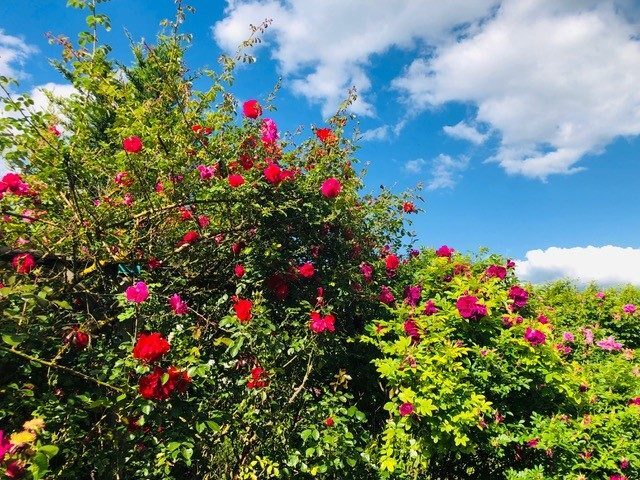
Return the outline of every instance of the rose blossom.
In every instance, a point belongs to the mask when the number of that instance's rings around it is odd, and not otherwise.
[[[158,332],[153,332],[151,333],[141,333],[133,349],[133,357],[148,363],[152,363],[160,358],[170,351],[170,346],[167,340]]]
[[[245,270],[242,264],[237,264],[234,268],[234,275],[239,278],[241,278],[244,276],[245,272]]]
[[[506,267],[505,267],[498,265],[491,265],[486,269],[485,273],[486,277],[491,278],[496,278],[503,279],[506,277],[507,271]]]
[[[542,332],[538,330],[527,327],[524,336],[525,340],[533,346],[541,345],[545,343],[546,339],[546,335]]]
[[[262,108],[257,100],[252,99],[243,103],[243,107],[242,108],[244,116],[251,119],[255,119],[262,114]]]
[[[251,371],[251,380],[248,381],[246,385],[248,389],[263,388],[267,386],[269,382],[267,372],[263,368],[259,367],[254,367]]]
[[[414,413],[414,407],[412,403],[406,402],[399,406],[399,414],[402,416],[408,416]]]
[[[373,266],[370,264],[365,262],[360,265],[360,270],[366,282],[368,283],[372,280],[373,274]]]
[[[21,175],[11,172],[5,174],[0,181],[0,199],[2,198],[2,194],[7,191],[15,195],[20,196],[24,196],[29,195],[30,189],[28,184],[23,181]]]
[[[252,316],[251,312],[252,304],[251,300],[245,299],[236,298],[234,301],[234,310],[238,319],[242,323],[246,323],[250,321]]]
[[[425,305],[423,312],[423,314],[427,315],[428,316],[432,315],[438,312],[439,311],[436,305],[432,299],[430,299]]]
[[[337,197],[340,193],[342,188],[341,182],[337,179],[333,177],[330,177],[323,182],[320,189],[322,194],[326,198],[333,198]]]
[[[455,251],[456,250],[445,245],[444,245],[442,246],[436,250],[436,256],[441,257],[451,258],[452,255]]]
[[[198,165],[196,168],[199,172],[201,180],[208,180],[215,176],[217,168],[203,165]]]
[[[329,143],[336,140],[336,138],[333,132],[330,128],[318,128],[320,129],[316,129],[315,133],[319,140],[323,142],[324,143]]]
[[[143,143],[139,137],[134,135],[123,139],[122,144],[124,150],[128,153],[139,153],[143,147]]]
[[[275,143],[279,137],[276,123],[272,119],[268,118],[263,118],[261,126],[261,139],[264,144],[270,145]]]
[[[400,261],[398,257],[394,254],[388,254],[385,258],[385,266],[388,271],[394,271],[399,267]]]
[[[139,281],[126,289],[125,294],[127,301],[139,304],[143,302],[147,299],[149,295],[149,291],[145,282]]]
[[[327,330],[331,332],[335,332],[335,317],[331,314],[323,316],[318,312],[312,311],[310,314],[311,319],[309,325],[309,327],[313,332],[317,334]]]
[[[313,277],[315,273],[315,270],[312,262],[306,262],[298,267],[298,271],[301,276],[305,278],[309,278]]]
[[[615,341],[614,336],[610,336],[607,338],[596,342],[596,345],[602,349],[608,351],[618,351],[622,349],[622,344]]]
[[[229,185],[233,188],[237,188],[245,183],[243,176],[239,174],[232,174],[228,176],[228,181]]]
[[[183,236],[181,240],[178,244],[178,246],[189,245],[193,244],[194,243],[199,240],[200,236],[200,234],[196,231],[192,230],[187,232],[183,235]]]
[[[527,305],[528,297],[529,296],[528,292],[519,286],[516,285],[511,287],[508,293],[508,298],[514,301],[512,305],[514,309],[520,309]]]
[[[191,380],[187,372],[181,371],[171,365],[167,370],[157,367],[150,373],[144,376],[139,379],[139,391],[143,398],[158,401],[167,400],[174,391],[182,392],[186,390]],[[163,378],[166,374],[168,377],[167,381],[163,383]]]
[[[422,287],[418,285],[408,286],[405,289],[405,302],[409,305],[415,307],[418,303],[420,299],[422,291]]]
[[[5,435],[4,431],[0,430],[0,462],[2,462],[4,458],[4,457],[13,447],[13,445],[8,439]]]
[[[632,304],[627,304],[623,306],[623,311],[626,313],[631,314],[635,313],[637,309],[636,305]]]
[[[583,333],[585,341],[585,343],[589,345],[593,344],[594,338],[593,332],[591,329],[585,328],[584,330],[583,328]]]
[[[383,303],[384,303],[388,305],[392,304],[395,300],[395,298],[392,293],[390,288],[387,286],[381,286],[381,290],[379,296],[379,300]]]
[[[404,322],[403,327],[405,334],[409,336],[415,342],[420,342],[420,333],[417,324],[414,319],[409,319]]]
[[[11,265],[18,274],[27,274],[31,272],[36,266],[36,262],[34,258],[30,253],[24,253],[15,255],[12,259]]]
[[[463,295],[456,301],[456,306],[462,318],[468,319],[472,319],[476,320],[486,315],[487,313],[487,309],[485,305],[478,303],[478,298],[474,296],[468,295]]]
[[[415,206],[412,202],[403,202],[403,211],[406,213],[413,213],[417,212],[417,210]]]
[[[179,294],[174,294],[169,297],[169,303],[172,310],[174,314],[179,315],[183,315],[188,313],[188,306],[186,302],[181,298]]]

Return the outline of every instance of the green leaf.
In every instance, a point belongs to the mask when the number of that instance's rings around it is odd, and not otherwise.
[[[3,334],[2,337],[3,342],[11,346],[11,347],[15,347],[20,344],[20,343],[26,339],[26,335],[14,334]]]
[[[59,451],[59,447],[58,447],[54,445],[43,445],[37,450],[40,452],[44,453],[49,459],[56,455]]]

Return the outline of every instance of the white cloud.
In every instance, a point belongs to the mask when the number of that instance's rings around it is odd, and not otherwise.
[[[382,125],[382,126],[372,129],[367,130],[362,133],[362,141],[371,141],[375,140],[379,141],[388,140],[390,133],[390,129],[389,125]]]
[[[445,188],[452,189],[456,184],[460,175],[459,174],[467,168],[469,161],[468,157],[462,157],[455,159],[448,155],[441,154],[433,160],[433,168],[430,179],[427,185],[427,190],[433,190]]]
[[[421,173],[423,169],[427,162],[421,158],[410,160],[405,163],[404,168],[406,172],[414,174]]]
[[[516,271],[520,278],[535,283],[539,283],[564,278],[572,279],[584,284],[594,281],[602,285],[629,284],[640,285],[640,249],[608,245],[600,247],[590,246],[586,247],[564,248],[552,247],[545,250],[536,250],[528,251],[524,260],[516,261]]]
[[[78,91],[70,84],[59,84],[51,82],[34,87],[31,92],[31,97],[35,104],[31,108],[35,111],[44,111],[52,109],[51,103],[44,92],[46,91],[50,92],[54,97],[67,98]]]
[[[305,0],[228,0],[224,19],[213,25],[213,35],[219,45],[228,52],[234,52],[241,41],[248,37],[250,24],[258,24],[266,18],[275,19],[266,36],[266,43],[272,47],[271,52],[281,71],[290,81],[291,88],[311,101],[321,105],[323,115],[328,116],[334,113],[338,104],[345,99],[349,88],[355,85],[360,95],[350,110],[359,114],[373,116],[375,112],[370,96],[371,82],[366,70],[373,55],[387,53],[391,48],[412,49],[422,45],[440,43],[450,36],[455,27],[486,15],[497,0],[451,0],[444,2],[440,0],[324,0],[320,2]]]
[[[444,126],[443,131],[448,135],[452,137],[468,141],[477,145],[483,144],[488,135],[480,132],[475,127],[468,125],[466,122],[462,121],[457,124],[452,126]]]
[[[34,87],[30,92],[30,96],[34,103],[30,108],[31,112],[47,111],[59,115],[59,114],[49,100],[44,91],[48,91],[56,97],[66,98],[78,91],[70,84],[59,84],[50,82],[45,84]],[[3,107],[3,103],[0,103],[0,117],[20,118],[19,112],[6,112]],[[9,169],[0,151],[0,174],[6,173]],[[57,127],[63,135],[66,133],[61,125]]]
[[[5,34],[4,30],[0,29],[0,75],[16,78],[23,78],[24,74],[21,69],[27,57],[36,51],[35,48],[27,44],[21,39],[17,37]]]
[[[494,158],[507,172],[541,178],[554,174],[574,173],[581,168],[576,165],[585,154],[599,152],[616,137],[640,135],[640,29],[625,16],[613,1],[505,0],[495,16],[472,26],[464,37],[437,45],[434,57],[415,59],[393,85],[404,93],[413,106],[426,109],[453,101],[468,103],[477,107],[474,122],[487,124],[501,135],[501,143]]]

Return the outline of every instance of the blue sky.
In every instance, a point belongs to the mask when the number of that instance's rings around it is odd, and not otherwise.
[[[301,124],[322,124],[353,84],[361,94],[353,110],[365,135],[358,156],[368,166],[367,189],[373,191],[381,184],[398,191],[422,183],[425,212],[414,218],[414,227],[423,245],[447,244],[468,252],[483,246],[518,260],[521,275],[534,281],[566,275],[586,281],[594,278],[605,283],[640,282],[640,14],[640,1],[467,0],[441,1],[326,0],[312,3],[305,0],[191,0],[198,14],[189,16],[184,28],[195,35],[187,60],[192,67],[215,66],[218,55],[235,47],[248,33],[248,25],[269,18],[274,19],[262,47],[254,52],[259,61],[239,70],[234,92],[241,99],[266,97],[280,74],[284,82],[273,117],[283,129],[294,129]],[[20,76],[22,90],[30,91],[52,82],[64,94],[64,80],[48,65],[48,58],[58,58],[59,48],[47,44],[45,31],[72,36],[84,28],[84,13],[65,7],[65,0],[0,1],[0,73]],[[99,8],[111,17],[113,29],[102,38],[114,47],[113,56],[124,61],[130,58],[125,29],[136,39],[154,40],[160,20],[173,15],[173,1],[113,0]]]

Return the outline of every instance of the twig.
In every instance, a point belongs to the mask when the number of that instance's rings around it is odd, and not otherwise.
[[[31,361],[47,366],[50,368],[58,369],[92,382],[98,385],[120,393],[125,392],[121,388],[117,387],[75,370],[65,366],[59,365],[55,363],[35,357],[26,353],[17,350],[13,348],[8,348],[0,345],[0,350],[8,352],[25,359]]]
[[[310,353],[308,360],[306,372],[301,383],[294,391],[293,395],[289,399],[287,403],[292,404],[296,398],[305,386],[308,379],[313,369],[312,358],[314,357]]]

